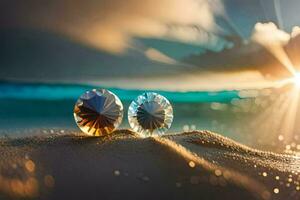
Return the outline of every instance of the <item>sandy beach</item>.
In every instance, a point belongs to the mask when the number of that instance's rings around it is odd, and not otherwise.
[[[240,199],[300,199],[298,175],[300,159],[294,156],[276,154],[252,149],[219,135],[206,131],[200,131],[188,132],[176,135],[170,135],[159,138],[149,138],[143,139],[139,138],[132,132],[128,130],[119,130],[108,136],[100,137],[86,137],[73,132],[57,133],[39,136],[16,138],[1,138],[0,155],[0,168],[1,172],[0,181],[1,198],[10,199],[118,199]]]

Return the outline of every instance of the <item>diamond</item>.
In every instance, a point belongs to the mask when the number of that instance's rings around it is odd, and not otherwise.
[[[95,89],[86,92],[80,96],[75,105],[74,112],[74,117],[76,122],[78,126],[85,134],[93,136],[100,136],[109,134],[113,131],[121,124],[123,116],[123,106],[120,100],[116,95],[109,91],[105,89]]]
[[[163,135],[171,126],[173,119],[173,109],[170,103],[166,98],[159,94],[152,92],[146,92],[136,98],[130,105],[128,112],[128,120],[130,125],[133,130],[139,133],[141,137],[147,137],[152,136]]]

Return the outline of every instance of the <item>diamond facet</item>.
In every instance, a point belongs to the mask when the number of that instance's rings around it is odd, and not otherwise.
[[[139,133],[142,137],[146,137],[159,135],[163,135],[171,126],[173,119],[173,109],[170,103],[166,98],[159,94],[152,92],[146,92],[135,99],[130,105],[128,112],[128,120],[130,125],[133,130]]]
[[[99,136],[106,135],[110,133],[114,130],[121,124],[123,116],[123,106],[120,100],[116,95],[109,91],[105,89],[93,89],[95,90],[88,91],[81,95],[77,101],[75,105],[74,112],[74,117],[77,124],[80,129],[86,134],[94,136]]]

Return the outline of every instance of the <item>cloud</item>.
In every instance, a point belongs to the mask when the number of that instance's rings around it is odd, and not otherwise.
[[[195,70],[214,71],[222,72],[247,71],[251,70],[258,71],[266,77],[272,79],[276,79],[285,77],[289,77],[293,73],[300,69],[300,48],[299,50],[300,42],[300,28],[295,26],[290,34],[277,28],[277,26],[271,22],[269,23],[257,23],[254,27],[251,36],[247,42],[243,42],[233,37],[231,38],[234,43],[233,47],[229,49],[225,49],[219,52],[206,51],[206,53],[197,55],[191,55],[185,58],[184,61],[195,66]]]
[[[291,34],[289,34],[282,30],[278,29],[276,25],[274,23],[270,22],[271,23],[258,23],[254,26],[254,30],[251,39],[265,47],[274,57],[280,61],[283,65],[291,74],[292,75],[296,74],[296,72],[294,66],[284,48],[289,42],[291,38]],[[295,36],[295,33],[291,33],[294,34]]]
[[[264,46],[268,47],[277,45],[281,46],[285,45],[289,42],[290,38],[290,34],[289,34],[282,30],[278,29],[276,25],[274,23],[270,22],[268,23],[257,23],[255,24],[251,38],[254,41]]]
[[[176,64],[177,62],[177,61],[169,57],[156,49],[152,48],[148,48],[144,53],[145,53],[146,57],[150,59],[150,60],[157,61],[162,63],[171,64]]]
[[[294,38],[298,36],[299,34],[300,36],[300,27],[298,26],[294,26],[291,33],[291,37]]]
[[[142,1],[138,0],[106,0],[92,1],[76,0],[72,1],[64,0],[53,0],[46,3],[36,0],[21,1],[13,0],[5,3],[0,9],[1,25],[11,25],[39,28],[61,33],[83,43],[115,53],[123,52],[127,48],[135,46],[133,37],[156,38],[178,41],[188,43],[204,46],[209,49],[222,48],[227,45],[225,40],[217,36],[217,30],[214,18],[214,14],[219,14],[223,12],[222,4],[217,0],[212,1],[202,0],[146,0]]]

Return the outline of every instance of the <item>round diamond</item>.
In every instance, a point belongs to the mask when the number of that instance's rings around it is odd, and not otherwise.
[[[95,90],[88,91],[81,95],[77,101],[75,105],[74,112],[74,117],[77,124],[80,129],[85,133],[89,135],[96,136],[106,135],[110,133],[114,130],[121,124],[123,116],[123,106],[120,100],[116,95],[109,91],[105,89],[93,89]]]
[[[173,111],[172,107],[170,103],[166,98],[159,94],[152,92],[146,92],[135,99],[130,105],[128,112],[128,120],[130,125],[133,130],[137,132],[143,137],[162,135],[170,128],[173,120]]]

